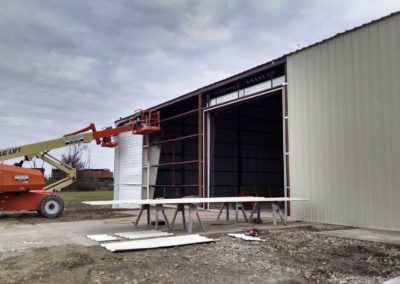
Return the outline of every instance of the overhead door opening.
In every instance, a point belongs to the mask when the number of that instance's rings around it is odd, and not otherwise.
[[[217,109],[209,113],[209,197],[249,195],[253,196],[278,197],[285,196],[284,146],[284,137],[282,92],[280,91],[267,97],[263,96],[255,99]]]

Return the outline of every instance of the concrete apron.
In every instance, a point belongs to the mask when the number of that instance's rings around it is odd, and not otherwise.
[[[4,226],[0,225],[0,252],[23,250],[33,248],[48,247],[69,244],[83,245],[87,246],[94,245],[93,241],[89,240],[84,236],[91,234],[109,233],[126,230],[131,224],[131,218],[120,218],[118,219],[95,220],[64,222],[29,224],[20,224]]]
[[[146,218],[143,218],[137,227],[132,224],[136,217],[132,217],[133,213],[138,213],[133,210],[127,217],[110,219],[46,223],[24,224],[16,224],[0,223],[0,252],[15,251],[36,248],[56,246],[70,244],[89,246],[99,245],[98,243],[86,238],[87,235],[102,234],[111,234],[121,232],[147,230],[154,230],[154,226],[148,226],[146,222]],[[217,212],[201,211],[201,217],[207,228],[207,232],[203,233],[198,223],[194,220],[193,227],[193,233],[199,233],[203,235],[209,235],[223,233],[229,233],[242,231],[250,226],[262,229],[276,229],[286,227],[299,226],[304,226],[308,223],[300,222],[289,222],[287,226],[283,226],[279,221],[277,226],[272,226],[269,212],[262,212],[262,217],[264,224],[249,224],[244,222],[243,218],[239,218],[239,223],[234,223],[234,216],[233,212],[230,221],[222,220],[218,222],[216,220]],[[179,217],[173,231],[174,235],[183,235],[187,234],[187,230],[183,230],[182,221]],[[164,226],[159,226],[159,231],[168,231],[168,227]],[[167,213],[169,220],[172,216],[173,210],[168,209]],[[152,220],[154,217],[154,212],[152,212]]]
[[[357,228],[353,229],[336,230],[319,232],[319,234],[344,238],[348,238],[357,240],[368,241],[378,242],[393,245],[400,246],[400,231],[390,231],[384,230],[366,229]]]

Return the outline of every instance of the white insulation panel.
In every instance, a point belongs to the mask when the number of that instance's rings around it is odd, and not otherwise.
[[[143,147],[142,149],[143,137],[140,135],[134,135],[130,132],[120,133],[118,137],[119,145],[115,148],[114,177],[114,200],[141,199],[142,185],[142,155]],[[138,205],[134,204],[114,204],[112,208],[138,208]]]

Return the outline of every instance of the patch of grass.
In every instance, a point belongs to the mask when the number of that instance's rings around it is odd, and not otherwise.
[[[75,201],[73,202],[89,201],[108,200],[112,200],[113,198],[113,191],[86,191],[82,192],[61,192],[57,193],[63,200],[68,202]]]

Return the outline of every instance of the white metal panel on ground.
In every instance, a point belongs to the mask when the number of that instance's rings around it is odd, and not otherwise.
[[[400,180],[400,110],[400,55],[400,15],[397,14],[337,36],[288,56],[287,64],[288,102],[290,195],[309,198],[309,203],[292,203],[292,217],[303,220],[382,229],[400,230],[400,192],[399,188]]]
[[[400,284],[400,276],[393,278],[386,281],[381,284]]]
[[[261,237],[248,236],[244,234],[228,234],[228,236],[241,239],[248,241],[260,241],[264,242],[266,240],[259,238]]]
[[[128,131],[119,135],[118,138],[119,143],[115,150],[114,198],[114,200],[137,199],[141,199],[142,187],[142,155],[143,147],[142,149],[143,137],[140,135],[134,135]],[[138,206],[134,204],[115,204],[113,208],[137,208]]]
[[[307,201],[308,199],[303,198],[289,197],[291,198],[283,197],[274,197],[270,198],[260,197],[254,197],[245,196],[241,197],[221,197],[199,198],[185,198],[163,199],[153,199],[145,200],[147,199],[139,200],[141,199],[133,200],[127,200],[91,201],[84,201],[83,204],[94,205],[104,205],[127,204],[149,205],[164,204],[189,204],[212,203],[219,203],[250,202],[269,202],[292,201]]]
[[[139,231],[129,232],[115,233],[116,236],[119,236],[128,239],[132,240],[135,239],[154,238],[157,237],[170,236],[175,235],[172,233],[164,232],[153,230],[148,230],[144,231]]]
[[[87,239],[88,238],[95,241],[99,242],[112,241],[120,240],[120,238],[113,236],[105,234],[98,234],[96,235],[87,235]]]
[[[109,243],[100,245],[110,251],[114,252],[132,250],[137,250],[157,248],[171,247],[185,245],[203,243],[207,243],[217,241],[197,234],[190,235],[167,237],[157,238],[138,240],[121,242]]]

